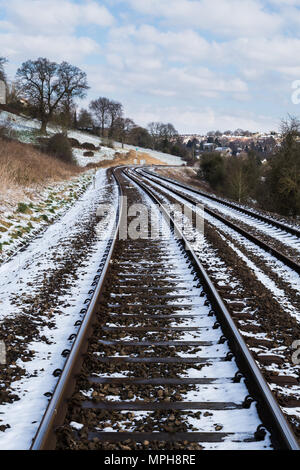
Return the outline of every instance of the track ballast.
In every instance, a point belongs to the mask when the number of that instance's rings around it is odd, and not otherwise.
[[[86,345],[80,352],[81,360],[69,365],[69,383],[54,392],[52,402],[61,393],[59,404],[70,398],[69,405],[55,407],[55,417],[50,419],[51,401],[32,448],[129,450],[144,449],[186,449],[190,450],[211,449],[244,449],[297,448],[296,440],[268,389],[241,337],[230,320],[229,315],[202,268],[184,242],[175,238],[173,233],[168,232],[162,223],[163,236],[156,239],[116,240],[107,271],[97,298],[92,306],[93,326],[85,336]],[[119,169],[116,173],[123,192],[128,198],[128,204],[139,203],[150,206],[153,202],[131,181]]]

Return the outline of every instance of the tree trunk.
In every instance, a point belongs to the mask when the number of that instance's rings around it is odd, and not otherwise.
[[[47,126],[48,120],[44,118],[43,117],[41,123],[41,127],[40,131],[42,134],[46,134],[47,128]]]

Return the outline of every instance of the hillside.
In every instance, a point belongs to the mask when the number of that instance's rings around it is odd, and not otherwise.
[[[135,164],[141,160],[148,164],[182,164],[181,159],[149,150],[137,152],[134,147],[117,143],[111,148],[104,145],[99,137],[84,132],[72,130],[68,132],[68,137],[78,142],[72,149],[77,165],[67,164],[36,149],[36,145],[41,137],[39,131],[40,125],[39,121],[22,115],[12,113],[7,110],[0,110],[0,262],[8,259],[14,252],[32,239],[42,230],[73,205],[86,189],[91,182],[97,168],[107,168],[111,166],[126,164]],[[49,126],[48,137],[62,131],[58,127]],[[11,140],[1,138],[1,131],[10,136]],[[90,146],[94,156],[84,156]]]
[[[91,144],[96,148],[93,152],[95,156],[91,157],[84,156],[86,148],[73,148],[73,153],[79,166],[86,166],[89,164],[97,164],[103,161],[113,160],[116,152],[125,154],[131,150],[136,151],[135,147],[130,145],[114,142],[114,148],[107,147],[100,137],[84,132],[76,130],[68,130],[68,137],[77,140],[81,144]],[[23,115],[19,115],[0,110],[0,126],[4,125],[10,128],[18,140],[24,143],[28,143],[35,144],[39,136],[40,122],[35,119],[31,119]],[[156,160],[148,163],[179,165],[184,163],[182,159],[178,157],[149,149],[141,149],[141,152],[137,151],[137,158],[145,160],[145,153]],[[48,125],[49,136],[62,131],[58,126]]]
[[[5,259],[19,246],[23,244],[37,234],[43,227],[48,225],[71,205],[86,189],[92,178],[93,170],[85,171],[75,165],[70,165],[38,151],[30,145],[14,141],[7,141],[0,138],[0,261]]]

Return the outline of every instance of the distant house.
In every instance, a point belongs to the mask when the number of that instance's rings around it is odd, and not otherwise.
[[[232,154],[232,149],[229,147],[217,147],[215,150],[215,152],[217,152],[221,154],[223,156],[231,156]]]
[[[2,80],[0,80],[0,104],[6,104],[6,86],[4,81]]]
[[[215,150],[216,146],[214,143],[204,143],[203,146],[203,151],[206,151],[211,152]]]

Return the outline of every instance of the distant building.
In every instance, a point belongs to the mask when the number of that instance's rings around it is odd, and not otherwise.
[[[204,143],[203,146],[203,150],[206,151],[211,152],[215,150],[216,146],[214,143]]]
[[[4,81],[0,80],[0,104],[6,104],[6,86]]]
[[[217,147],[215,150],[215,152],[217,152],[221,154],[223,156],[231,156],[232,154],[232,149],[229,147]]]

